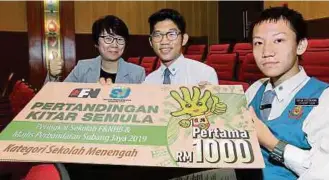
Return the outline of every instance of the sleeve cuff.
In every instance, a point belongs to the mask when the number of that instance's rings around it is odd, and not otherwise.
[[[309,159],[309,151],[305,150],[303,150],[292,145],[288,144],[285,148],[284,155],[284,165],[288,168],[293,171],[298,175],[300,175],[307,169],[308,169],[311,163]]]

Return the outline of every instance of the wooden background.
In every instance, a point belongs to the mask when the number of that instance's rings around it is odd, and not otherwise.
[[[99,2],[87,1],[80,2],[68,2],[69,6],[63,7],[67,12],[71,12],[72,16],[66,16],[61,28],[69,27],[74,31],[64,32],[66,35],[64,40],[65,52],[65,59],[69,59],[65,64],[65,74],[69,72],[78,59],[87,58],[93,56],[98,53],[93,46],[90,36],[93,21],[104,15],[113,14],[123,19],[128,26],[133,38],[133,46],[128,47],[129,55],[137,55],[142,52],[145,55],[153,55],[152,49],[148,46],[148,42],[146,37],[149,33],[148,17],[154,12],[162,8],[172,8],[181,12],[186,19],[187,25],[187,32],[192,37],[197,37],[194,42],[206,44],[211,44],[218,43],[219,36],[218,29],[219,20],[218,2],[214,1],[207,2],[203,1],[129,1],[125,2],[117,1],[97,1]],[[37,54],[31,53],[31,33],[28,29],[40,27],[33,14],[29,13],[28,2],[22,1],[13,1],[9,2],[0,2],[0,60],[2,65],[0,67],[0,91],[10,72],[15,72],[17,78],[25,78],[29,77],[43,79],[44,71],[41,59],[42,57],[42,52],[32,51]],[[311,38],[329,38],[329,26],[327,25],[329,21],[329,1],[318,2],[314,1],[264,1],[264,8],[272,6],[280,6],[286,2],[289,7],[301,12],[309,25],[309,34]],[[140,50],[135,48],[135,43],[144,49]],[[42,85],[42,81],[36,79],[38,86]],[[37,8],[33,12],[42,11]],[[38,35],[37,31],[33,32]]]
[[[87,34],[91,33],[91,27],[93,22],[100,17],[109,14],[113,14],[124,20],[128,26],[131,34],[140,35],[144,35],[149,34],[149,30],[148,17],[154,12],[162,8],[174,8],[183,14],[186,19],[187,25],[187,32],[192,36],[209,36],[209,43],[215,42],[218,38],[218,30],[217,6],[217,2],[213,1],[209,2],[203,1],[154,1],[136,2],[132,1],[122,2],[108,1],[110,2],[102,1],[97,2],[87,1],[83,1],[81,2],[74,2],[75,28],[75,32],[79,34]],[[26,2],[0,2],[0,31],[27,32]],[[9,15],[15,12],[15,16]]]
[[[289,8],[291,8],[300,12],[306,20],[310,20],[324,18],[329,17],[329,1],[283,1],[265,1],[264,3],[264,7],[267,8],[271,6],[273,7],[276,6],[280,6],[284,3],[286,3],[287,4]]]
[[[75,32],[79,34],[90,33],[93,21],[102,16],[109,14],[113,14],[123,19],[128,26],[131,34],[140,35],[144,35],[149,34],[149,26],[147,20],[152,13],[162,8],[174,8],[183,14],[187,22],[187,31],[192,36],[208,36],[208,40],[210,44],[216,43],[218,40],[218,3],[215,1],[208,2],[204,1],[132,1],[121,2],[111,1],[108,2],[104,1],[95,2],[91,1],[83,1],[81,2],[74,2],[75,28]],[[0,31],[27,32],[26,2],[22,1],[14,1],[10,2],[0,2]],[[264,7],[266,8],[272,6],[280,6],[284,3],[287,3],[289,7],[301,12],[306,20],[311,20],[329,17],[329,1],[302,1],[304,2],[296,1],[264,1]],[[14,11],[16,15],[11,15]]]

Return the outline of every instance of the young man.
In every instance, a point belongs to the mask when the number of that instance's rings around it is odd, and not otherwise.
[[[310,78],[299,64],[300,57],[305,51],[307,47],[306,30],[306,24],[301,14],[286,7],[276,7],[265,10],[251,28],[252,32],[253,53],[258,67],[268,78],[262,79],[256,82],[248,89],[246,93],[255,125],[259,142],[262,148],[262,152],[266,166],[263,170],[263,175],[264,179],[298,179],[329,179],[329,164],[329,121],[328,117],[329,107],[329,95],[328,84],[320,81],[314,78]]]
[[[186,25],[184,17],[178,12],[172,9],[162,9],[149,17],[150,31],[151,34],[149,40],[154,51],[161,61],[161,65],[158,69],[147,76],[144,83],[151,84],[198,84],[206,82],[213,84],[218,84],[217,74],[213,68],[202,63],[186,58],[182,55],[182,48],[187,42],[189,37],[186,31]]]
[[[79,62],[64,81],[67,82],[76,82],[95,83],[99,81],[101,84],[122,83],[140,83],[144,81],[145,77],[145,69],[132,63],[125,62],[123,58],[121,57],[127,45],[129,34],[128,28],[124,22],[116,16],[109,15],[95,21],[92,27],[92,35],[95,45],[99,52],[100,56],[90,59],[77,61]],[[50,73],[51,77],[56,77],[61,72],[62,62],[60,61],[55,61],[51,63]]]

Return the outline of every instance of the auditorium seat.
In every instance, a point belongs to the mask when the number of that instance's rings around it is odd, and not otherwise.
[[[249,87],[250,86],[247,82],[235,81],[221,80],[219,80],[219,85],[242,85],[242,86],[245,92]]]
[[[23,80],[18,80],[15,84],[13,88],[13,91],[10,93],[9,98],[14,116],[18,114],[25,106],[35,95],[36,94],[35,90],[31,88],[31,87],[28,83]]]
[[[157,57],[155,56],[151,56],[153,57],[144,57],[142,58],[140,66],[144,67],[146,74],[147,75],[154,71],[156,66],[157,61]]]
[[[191,54],[195,55],[196,54],[201,55],[203,56],[205,52],[206,46],[207,45],[192,45],[188,46],[188,47],[185,53],[186,54]]]
[[[70,180],[69,174],[63,164],[57,163],[55,164],[42,164],[33,166],[29,171],[24,179],[25,180]]]
[[[185,55],[184,56],[184,57],[189,59],[196,60],[197,61],[202,62],[202,55],[194,54],[187,54]]]
[[[304,68],[308,75],[314,77],[318,78],[318,79],[326,82],[329,83],[329,51],[321,51],[323,52],[317,51],[319,52],[306,52],[302,55],[302,59],[300,62],[300,63]]]
[[[252,53],[248,53],[244,58],[244,59],[240,65],[238,75],[238,81],[242,81],[251,84],[261,78],[265,77],[258,67],[254,59],[254,57]]]
[[[237,55],[234,53],[230,54],[212,54],[207,57],[207,59],[206,64],[214,68],[220,80],[234,80],[235,70],[236,65],[237,61]]]
[[[310,52],[325,51],[329,51],[329,39],[309,39],[308,42],[308,46],[306,50],[306,52]]]
[[[249,53],[252,53],[252,44],[248,43],[236,43],[234,46],[233,51],[234,53],[238,53],[240,61],[241,60],[243,60],[245,56]]]
[[[127,61],[128,62],[138,65],[140,64],[140,57],[129,57]]]
[[[209,49],[208,56],[211,54],[223,54],[228,53],[229,49],[229,46],[231,45],[227,44],[212,44],[214,45],[210,45]]]
[[[248,53],[252,53],[252,44],[250,43],[237,43],[234,45],[233,52],[233,53],[237,53],[238,54],[238,58],[237,69],[241,69],[240,66],[242,65],[243,61],[245,58],[245,57]],[[240,71],[236,71],[237,73],[236,72],[236,77],[239,77],[240,75]]]

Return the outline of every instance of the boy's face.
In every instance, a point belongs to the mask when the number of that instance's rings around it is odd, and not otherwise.
[[[165,20],[159,22],[155,24],[154,29],[154,30],[151,35],[150,41],[150,45],[151,45],[154,51],[161,60],[165,63],[169,62],[176,59],[180,56],[182,47],[183,46],[185,45],[188,39],[188,35],[186,34],[182,35],[179,29],[175,23],[173,21],[169,20]]]
[[[289,22],[282,19],[275,22],[271,21],[266,21],[259,24],[254,27],[253,34],[253,54],[255,58],[257,65],[264,74],[269,77],[276,78],[289,73],[293,68],[298,68],[297,55],[303,54],[306,49],[307,45],[307,39],[301,40],[299,44],[296,43],[296,35],[294,31],[290,28]]]

